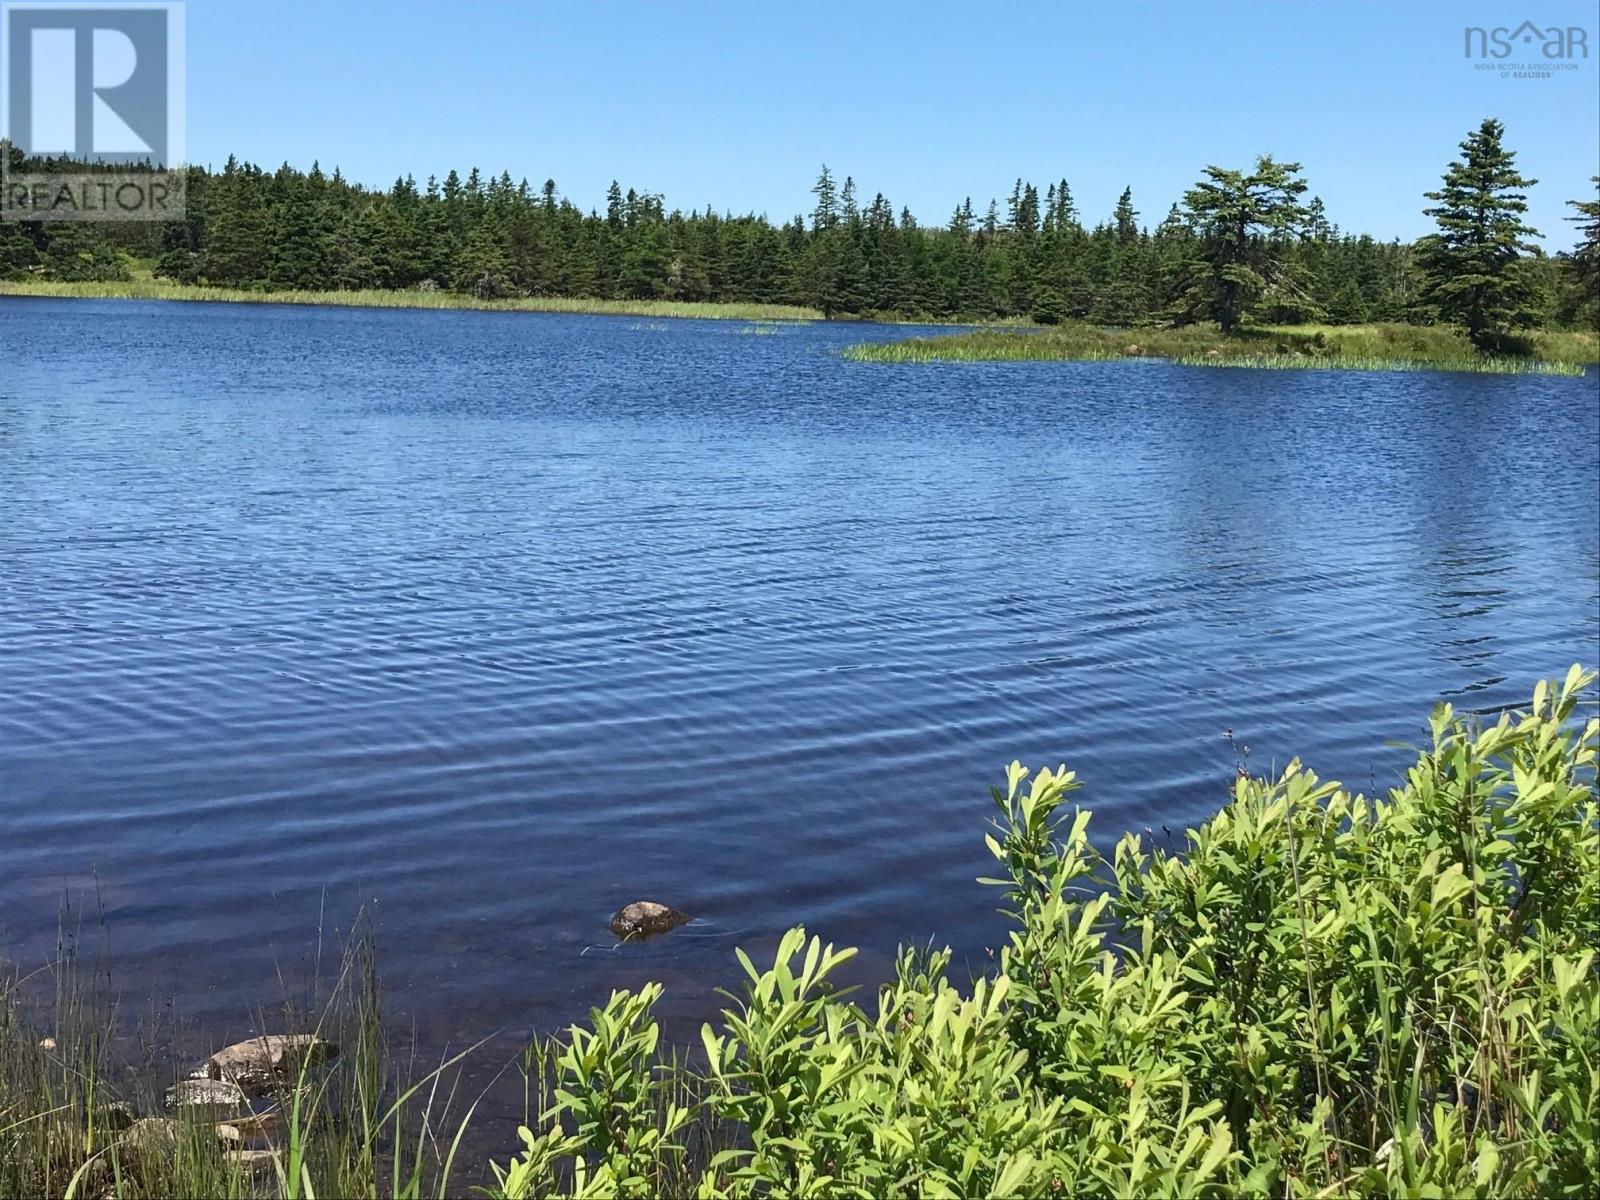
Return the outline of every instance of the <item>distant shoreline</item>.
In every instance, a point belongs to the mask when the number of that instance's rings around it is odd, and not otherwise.
[[[87,299],[116,299],[379,308],[565,313],[667,318],[792,321],[821,321],[822,312],[800,306],[774,304],[689,302],[657,300],[609,300],[550,297],[525,297],[486,300],[455,292],[388,289],[337,291],[264,291],[154,282],[145,280],[82,283],[0,280],[0,297]]]
[[[951,325],[953,332],[848,346],[843,355],[854,362],[896,364],[1025,361],[1088,361],[1159,359],[1186,366],[1282,369],[1426,370],[1581,377],[1600,357],[1600,334],[1543,330],[1529,334],[1534,353],[1524,358],[1480,355],[1457,329],[1389,323],[1247,327],[1224,336],[1210,322],[1172,328],[1109,329],[1082,323],[1021,327],[1014,322],[979,325],[881,315],[831,319],[847,324]],[[109,282],[0,281],[0,298],[97,299],[626,316],[648,319],[701,319],[758,322],[821,322],[829,320],[818,310],[795,305],[542,297],[483,299],[455,292],[388,289],[337,291],[264,291],[136,280]]]
[[[1157,359],[1185,366],[1275,369],[1337,369],[1379,371],[1426,370],[1498,374],[1531,374],[1582,377],[1600,357],[1600,335],[1577,331],[1538,331],[1528,334],[1529,353],[1522,356],[1490,356],[1477,352],[1460,330],[1445,325],[1419,326],[1390,323],[1346,325],[1288,325],[1240,327],[1226,336],[1209,322],[1167,328],[1109,329],[1078,323],[1065,323],[1028,332],[986,329],[858,344],[846,348],[844,356],[856,362],[889,364],[1124,360]]]

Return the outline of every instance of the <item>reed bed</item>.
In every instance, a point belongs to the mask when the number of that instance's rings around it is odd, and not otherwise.
[[[1383,372],[1419,371],[1517,375],[1539,375],[1582,377],[1587,373],[1584,364],[1484,356],[1454,359],[1429,360],[1384,358],[1341,354],[1332,356],[1280,355],[1182,356],[1169,360],[1177,365],[1186,366],[1279,370],[1283,369],[1340,370]]]
[[[301,1030],[340,1048],[331,1065],[304,1064],[284,1078],[272,1098],[245,1111],[171,1111],[165,1088],[186,1070],[169,1062],[171,1044],[185,1037],[166,1022],[129,1025],[111,989],[103,955],[80,955],[75,934],[61,939],[55,959],[28,973],[12,968],[0,977],[0,1196],[125,1198],[269,1196],[309,1200],[317,1196],[416,1198],[450,1193],[458,1149],[472,1113],[458,1094],[460,1054],[426,1071],[392,1046],[385,1031],[371,937],[364,929],[349,940],[331,983],[318,977],[303,993],[253,1017],[255,1030]]]
[[[820,311],[798,306],[775,304],[693,302],[658,300],[611,300],[551,297],[524,297],[485,300],[455,292],[410,290],[288,291],[243,290],[135,279],[130,281],[69,283],[41,281],[0,281],[0,296],[96,299],[128,299],[324,306],[560,313],[733,320],[821,320]]]
[[[1272,369],[1313,368],[1379,371],[1433,370],[1499,374],[1585,375],[1585,364],[1597,360],[1597,339],[1587,334],[1559,332],[1532,335],[1529,356],[1488,356],[1477,353],[1459,332],[1449,328],[1396,325],[1263,327],[1242,330],[1225,337],[1211,324],[1161,329],[1114,330],[1079,323],[1025,331],[981,329],[963,333],[858,344],[844,350],[851,361],[884,363],[1163,360],[1187,366],[1224,366]]]

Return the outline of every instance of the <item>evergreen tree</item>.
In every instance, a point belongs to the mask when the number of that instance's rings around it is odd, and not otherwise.
[[[1063,178],[1059,182],[1056,189],[1056,228],[1063,230],[1078,226],[1079,222],[1076,206],[1067,180]]]
[[[1600,198],[1581,201],[1568,201],[1568,205],[1577,211],[1577,215],[1566,219],[1579,224],[1581,238],[1567,260],[1571,284],[1568,297],[1563,306],[1566,319],[1600,328]],[[1592,179],[1600,190],[1600,175]]]
[[[1133,207],[1131,196],[1131,187],[1125,187],[1118,200],[1113,216],[1116,240],[1125,245],[1137,239],[1139,232],[1137,224],[1138,212]]]
[[[275,177],[275,199],[271,221],[272,233],[265,264],[266,282],[273,288],[315,290],[329,287],[327,254],[328,232],[320,196],[321,174],[314,164],[312,175],[299,178],[285,162]]]
[[[977,215],[970,196],[956,207],[947,226],[925,227],[879,193],[863,208],[852,178],[837,186],[826,166],[813,189],[815,209],[778,227],[763,217],[704,210],[667,212],[662,196],[610,182],[602,210],[581,211],[548,180],[541,186],[478,170],[429,179],[422,190],[406,175],[384,189],[367,189],[314,165],[304,174],[286,165],[270,175],[232,158],[220,173],[190,167],[187,217],[183,222],[103,224],[77,229],[8,223],[0,228],[0,275],[71,279],[117,276],[135,259],[153,259],[161,277],[250,288],[453,288],[483,296],[554,296],[798,303],[833,314],[874,312],[968,318],[1031,315],[1041,323],[1083,319],[1114,327],[1215,318],[1229,328],[1252,316],[1279,322],[1435,319],[1441,308],[1418,300],[1425,283],[1413,245],[1342,235],[1315,198],[1301,211],[1296,167],[1263,159],[1250,175],[1214,169],[1152,232],[1145,232],[1126,188],[1106,223],[1086,231],[1065,179],[1040,191],[1019,176],[1008,191],[1003,222],[998,204]],[[1600,320],[1595,294],[1597,204],[1575,203],[1584,234],[1574,254],[1553,258],[1519,251],[1505,272],[1520,295],[1518,320]]]
[[[36,223],[24,223],[9,221],[0,221],[0,279],[24,278],[38,262],[38,251],[34,238],[39,227]]]
[[[73,282],[123,281],[130,278],[127,258],[110,246],[93,223],[78,221],[44,225],[46,244],[42,256],[47,274],[51,279]]]
[[[1325,206],[1320,196],[1313,196],[1306,209],[1306,217],[1303,227],[1303,237],[1324,242],[1331,237],[1332,229],[1327,219]]]
[[[868,272],[868,265],[862,242],[862,231],[859,220],[842,229],[832,302],[839,311],[852,314],[869,312],[873,306],[874,290]]]
[[[1203,180],[1185,194],[1185,203],[1192,219],[1203,235],[1202,257],[1209,269],[1207,279],[1211,312],[1224,333],[1232,332],[1251,305],[1267,288],[1284,282],[1278,249],[1262,235],[1278,234],[1298,226],[1305,213],[1298,200],[1307,185],[1299,177],[1299,163],[1279,163],[1268,155],[1259,157],[1251,174],[1209,165]]]
[[[1481,349],[1504,349],[1512,330],[1532,324],[1531,296],[1526,276],[1516,268],[1520,259],[1533,248],[1525,239],[1539,235],[1521,219],[1527,208],[1524,190],[1536,181],[1522,177],[1514,167],[1514,154],[1502,145],[1503,125],[1491,117],[1461,143],[1462,157],[1447,168],[1441,189],[1426,195],[1438,203],[1424,212],[1435,219],[1440,230],[1419,242],[1420,259],[1426,280],[1424,298],[1443,320],[1463,326],[1472,342]]]
[[[816,197],[816,204],[813,211],[812,228],[814,232],[821,232],[833,228],[837,223],[839,218],[837,193],[835,185],[827,165],[823,164],[820,174],[811,191]]]
[[[209,190],[211,198],[205,249],[202,265],[203,276],[211,283],[240,287],[258,286],[264,281],[270,230],[272,225],[264,178],[258,167],[238,163],[231,155],[221,176]]]
[[[660,224],[653,221],[638,221],[630,232],[622,258],[617,290],[623,298],[636,299],[657,298],[665,292],[668,259],[664,236]]]
[[[1057,290],[1046,285],[1036,291],[1029,315],[1037,323],[1043,325],[1055,325],[1065,319],[1067,314],[1065,300]]]

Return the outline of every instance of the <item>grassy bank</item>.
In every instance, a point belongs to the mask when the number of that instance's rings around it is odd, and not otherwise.
[[[726,304],[647,300],[605,300],[529,297],[486,301],[454,292],[386,290],[330,291],[256,291],[177,284],[151,279],[138,279],[122,282],[61,283],[40,281],[0,281],[0,296],[113,299],[133,299],[386,308],[483,310],[643,316],[654,318],[693,318],[751,320],[821,320],[821,312],[798,306],[748,303]]]
[[[520,1061],[529,1097],[520,1153],[493,1165],[491,1196],[587,1196],[1589,1196],[1600,1169],[1600,813],[1594,792],[1600,725],[1586,696],[1595,679],[1574,667],[1563,680],[1539,685],[1528,709],[1483,725],[1441,708],[1431,716],[1431,744],[1386,798],[1363,798],[1292,764],[1274,779],[1239,776],[1223,809],[1168,851],[1128,834],[1106,855],[1088,840],[1089,814],[1069,808],[1073,773],[1010,767],[987,841],[1011,924],[1007,942],[982,978],[955,977],[948,952],[902,952],[893,980],[859,1003],[834,986],[839,967],[853,955],[794,928],[760,966],[739,951],[745,988],[703,1032],[694,1063],[661,1047],[658,983],[616,993],[564,1037],[531,1045]],[[59,1194],[101,1160],[93,1195],[248,1195],[210,1125],[194,1125],[177,1148],[136,1156],[105,1129],[116,1076],[103,1067],[106,1025],[58,999],[53,1012],[75,1047],[42,1049],[12,990],[0,996],[0,1194]],[[346,1004],[359,1043],[347,1076],[296,1080],[284,1090],[313,1114],[268,1140],[271,1169],[252,1186],[272,1196],[458,1194],[463,1175],[453,1157],[462,1128],[413,1111],[416,1097],[383,1073],[375,1003],[363,987]]]
[[[328,979],[315,979],[305,994],[286,998],[251,1019],[256,1031],[293,1030],[333,1051],[332,1060],[291,1061],[264,1098],[173,1109],[165,1090],[195,1065],[164,1066],[184,1032],[160,1018],[129,1027],[108,984],[107,962],[72,950],[76,937],[64,937],[59,958],[32,972],[0,972],[0,1197],[282,1197],[444,1195],[455,1166],[454,1154],[471,1112],[453,1093],[461,1054],[431,1070],[417,1069],[404,1046],[393,1047],[386,1035],[370,935],[356,934]]]
[[[1586,364],[1600,360],[1600,335],[1583,332],[1542,332],[1531,335],[1532,355],[1526,358],[1481,356],[1460,332],[1450,327],[1383,324],[1352,326],[1286,326],[1243,329],[1225,337],[1212,325],[1113,331],[1078,323],[1029,331],[978,330],[965,333],[861,344],[847,348],[846,357],[863,362],[915,363],[920,362],[1063,361],[1161,358],[1189,365],[1276,368],[1316,367],[1373,370],[1426,370],[1583,375]]]

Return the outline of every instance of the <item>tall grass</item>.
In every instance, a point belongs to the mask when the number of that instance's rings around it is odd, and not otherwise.
[[[1305,369],[1410,372],[1422,371],[1489,374],[1583,377],[1587,371],[1583,364],[1512,358],[1479,356],[1456,359],[1442,358],[1428,360],[1380,358],[1344,354],[1325,356],[1259,354],[1246,356],[1179,356],[1169,360],[1178,365],[1251,369]]]
[[[821,320],[820,311],[798,306],[775,304],[691,302],[656,300],[611,300],[547,297],[525,297],[484,300],[454,292],[410,290],[284,291],[246,290],[169,283],[146,278],[128,281],[75,283],[38,281],[0,281],[0,296],[163,300],[386,308],[443,309],[643,316],[658,318],[690,318],[748,320]]]
[[[1383,324],[1360,326],[1290,326],[1249,328],[1224,336],[1211,324],[1159,329],[1111,330],[1079,323],[1031,331],[979,330],[958,334],[859,344],[846,349],[845,356],[853,361],[899,363],[1012,361],[1088,361],[1158,358],[1192,366],[1237,366],[1274,368],[1327,367],[1363,370],[1439,370],[1505,374],[1528,373],[1582,376],[1585,364],[1597,359],[1597,338],[1585,333],[1540,333],[1530,337],[1531,357],[1491,357],[1478,354],[1462,334],[1452,328]]]
[[[100,963],[80,958],[72,939],[64,939],[54,960],[35,973],[10,972],[0,983],[0,1196],[191,1197],[271,1195],[286,1198],[446,1195],[456,1166],[455,1153],[471,1114],[454,1095],[456,1058],[409,1078],[384,1033],[375,963],[368,934],[352,937],[330,986],[257,1016],[257,1029],[309,1032],[341,1048],[331,1066],[304,1062],[278,1082],[271,1096],[246,1110],[203,1113],[169,1109],[163,1097],[169,1079],[155,1073],[157,1030],[126,1028]]]

